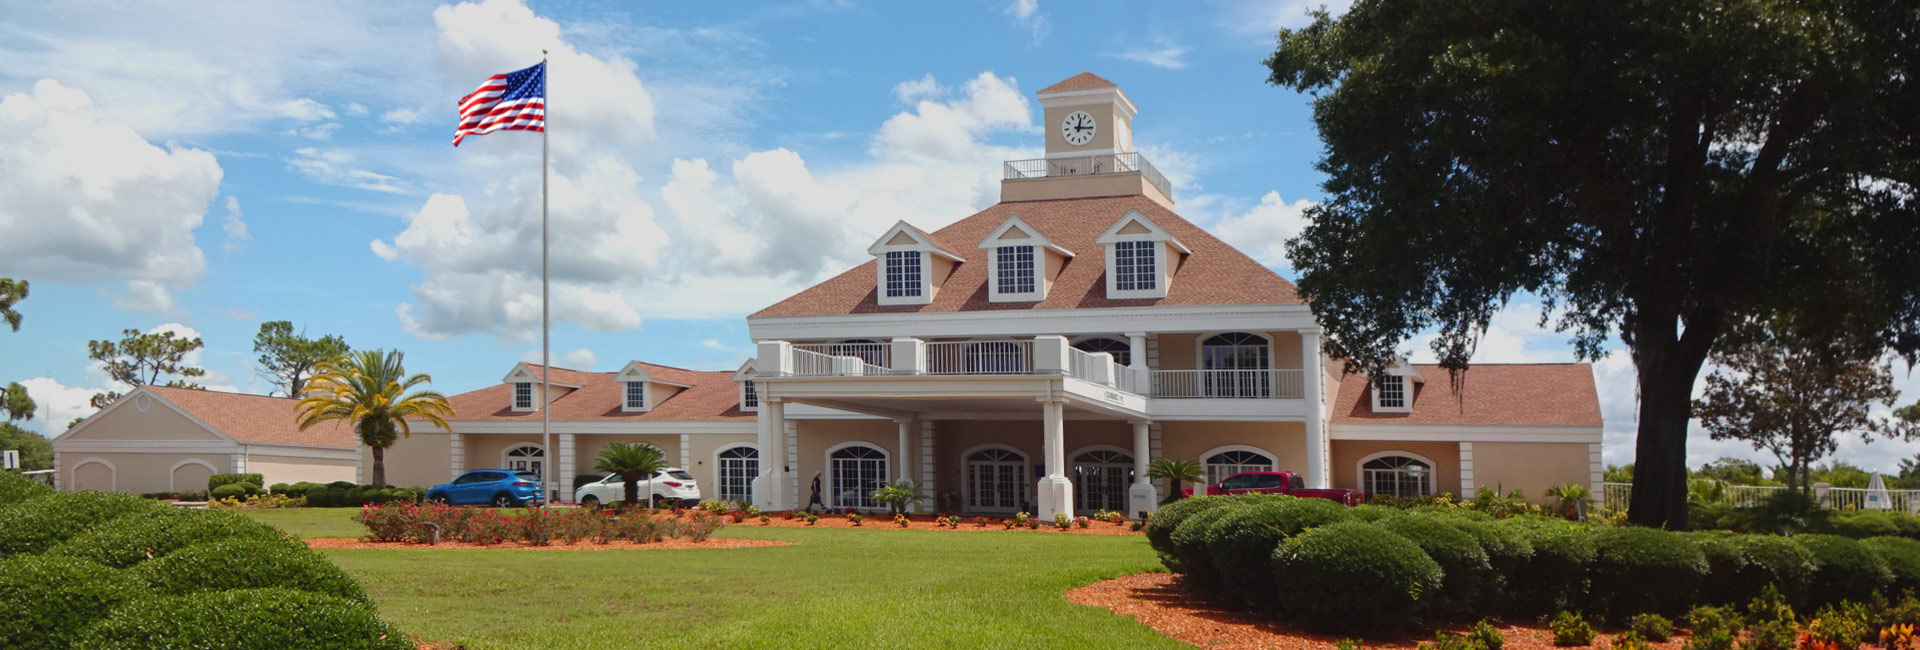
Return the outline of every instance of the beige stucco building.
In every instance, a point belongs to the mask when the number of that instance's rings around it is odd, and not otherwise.
[[[71,490],[109,490],[134,493],[206,491],[207,480],[213,473],[260,473],[267,483],[352,481],[355,473],[354,437],[349,428],[332,422],[301,431],[293,419],[293,399],[169,387],[139,386],[53,440],[56,487]]]

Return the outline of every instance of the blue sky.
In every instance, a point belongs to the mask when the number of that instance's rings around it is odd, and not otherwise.
[[[960,2],[906,6],[889,3],[663,3],[610,10],[598,3],[492,0],[455,4],[372,2],[203,2],[155,9],[82,2],[12,8],[0,28],[0,196],[0,275],[32,281],[22,332],[0,335],[0,381],[22,381],[44,406],[34,427],[47,432],[86,412],[85,398],[108,384],[86,358],[86,340],[118,337],[119,330],[166,328],[202,336],[209,386],[262,392],[250,347],[260,321],[290,320],[311,334],[339,334],[357,347],[399,348],[448,393],[496,383],[513,362],[538,351],[538,136],[494,133],[451,148],[455,100],[491,74],[525,67],[550,48],[556,355],[562,365],[611,371],[630,358],[705,369],[730,369],[751,352],[742,316],[860,261],[870,239],[898,218],[936,229],[995,201],[1001,160],[1038,156],[1037,89],[1087,69],[1119,83],[1140,108],[1134,142],[1175,181],[1180,211],[1290,277],[1278,244],[1301,227],[1300,211],[1319,197],[1318,151],[1305,96],[1267,86],[1261,64],[1279,27],[1303,24],[1307,2],[1124,3]],[[1481,352],[1482,361],[1571,361],[1562,336],[1536,328],[1524,303],[1502,313]],[[1598,366],[1612,461],[1631,457],[1632,368],[1619,354]],[[1884,443],[1844,450],[1843,456],[1886,469],[1913,450]],[[1699,443],[1697,461],[1743,449]],[[1901,371],[1911,401],[1920,385]]]

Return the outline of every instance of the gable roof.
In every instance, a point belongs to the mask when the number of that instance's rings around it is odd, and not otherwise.
[[[1038,91],[1038,94],[1043,94],[1057,92],[1065,92],[1106,87],[1118,87],[1115,83],[1089,72],[1082,72]]]
[[[1033,302],[990,302],[987,264],[978,261],[958,264],[928,305],[878,305],[873,260],[795,294],[750,316],[754,318],[816,315],[1157,306],[1202,305],[1295,304],[1303,302],[1291,282],[1157,202],[1140,195],[1000,203],[932,233],[937,240],[979,242],[1015,214],[1050,241],[1080,254],[1066,262],[1044,300]],[[1109,299],[1105,296],[1105,248],[1094,239],[1131,211],[1137,211],[1189,247],[1193,253],[1177,261],[1165,298]]]
[[[756,415],[738,410],[738,387],[733,382],[733,371],[697,371],[637,361],[630,363],[658,382],[688,386],[642,412],[623,412],[624,388],[614,372],[591,372],[552,367],[552,379],[557,384],[564,382],[580,387],[560,396],[550,404],[553,420],[703,421],[752,421]],[[540,421],[540,410],[517,412],[512,409],[511,385],[498,384],[448,397],[456,413],[448,420]],[[537,364],[525,364],[537,377],[542,367]]]
[[[354,448],[355,434],[345,423],[337,421],[319,424],[302,431],[296,421],[294,411],[295,399],[269,396],[161,386],[144,386],[156,396],[172,404],[229,437],[244,443],[299,445],[342,448]]]
[[[1346,374],[1341,380],[1338,402],[1332,406],[1332,423],[1392,425],[1586,426],[1599,427],[1603,422],[1590,363],[1561,363],[1557,364],[1472,364],[1462,377],[1459,395],[1453,393],[1446,369],[1429,363],[1412,365],[1427,381],[1414,383],[1412,411],[1373,413],[1371,406],[1371,384],[1363,373]]]

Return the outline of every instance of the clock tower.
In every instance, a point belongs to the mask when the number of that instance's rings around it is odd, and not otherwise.
[[[1043,159],[1007,161],[1001,201],[1049,200],[1111,196],[1142,195],[1171,207],[1173,202],[1169,183],[1134,149],[1131,123],[1138,109],[1115,83],[1086,71],[1037,92],[1043,110],[1042,121],[1046,152]]]

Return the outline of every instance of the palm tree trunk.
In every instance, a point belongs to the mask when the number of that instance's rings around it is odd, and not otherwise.
[[[371,449],[373,460],[373,464],[371,476],[371,484],[376,489],[382,489],[385,487],[384,464],[384,448],[377,446],[372,446]]]
[[[623,480],[623,505],[630,510],[638,504],[638,492],[637,481],[631,480]]]

